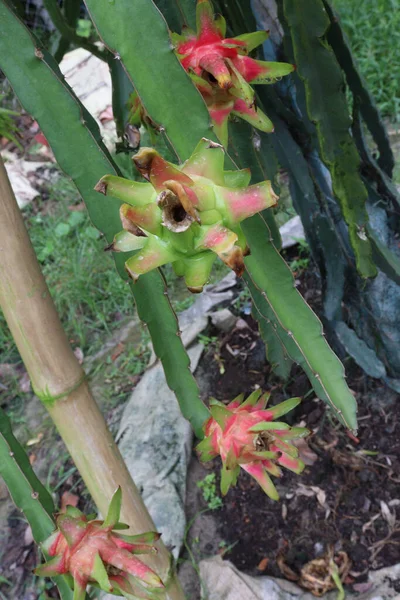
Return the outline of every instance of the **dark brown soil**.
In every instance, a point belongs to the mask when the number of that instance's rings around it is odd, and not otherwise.
[[[294,396],[303,396],[303,403],[287,417],[292,424],[301,422],[313,432],[303,451],[313,464],[308,466],[300,477],[287,471],[282,479],[275,481],[281,498],[280,502],[274,502],[265,495],[254,480],[242,471],[237,486],[229,491],[222,508],[212,514],[218,523],[218,533],[223,540],[234,545],[227,557],[240,569],[254,575],[266,574],[283,577],[287,565],[296,572],[307,562],[325,553],[330,546],[347,553],[352,565],[347,583],[364,581],[369,570],[391,565],[400,561],[400,397],[381,382],[366,377],[356,365],[347,361],[347,382],[357,398],[359,423],[358,439],[348,433],[334,419],[321,401],[316,399],[307,378],[298,367],[293,367],[289,380],[285,385],[272,374],[256,325],[250,316],[241,314],[248,326],[219,336],[217,342],[208,348],[202,363],[202,372],[207,375],[213,395],[220,400],[230,400],[240,393],[250,393],[257,386],[270,391],[272,404]],[[319,287],[312,273],[300,275],[300,286],[304,288],[305,276],[311,304],[318,304],[319,294],[309,291]],[[220,461],[216,458],[212,467],[219,479]],[[210,330],[210,337],[218,335],[217,331]]]

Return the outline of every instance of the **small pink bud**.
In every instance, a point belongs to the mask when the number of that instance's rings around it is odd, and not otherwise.
[[[204,98],[215,125],[215,131],[223,145],[227,145],[228,139],[227,123],[229,115],[236,115],[248,121],[254,126],[265,132],[273,132],[273,125],[266,115],[255,107],[255,93],[249,84],[273,83],[294,70],[294,66],[287,63],[269,62],[256,60],[248,56],[249,52],[264,42],[268,36],[267,31],[258,31],[233,38],[225,38],[226,26],[223,16],[214,17],[214,11],[210,0],[198,0],[196,13],[197,32],[186,30],[180,35],[172,34],[172,40],[181,63]]]
[[[242,395],[234,399],[230,404],[226,405],[213,399],[210,403],[211,417],[204,426],[205,438],[196,448],[202,461],[207,461],[219,455],[222,459],[221,492],[226,494],[230,486],[236,482],[241,467],[255,478],[267,495],[276,501],[280,497],[269,475],[282,476],[281,466],[300,474],[305,465],[298,457],[298,449],[289,440],[306,436],[310,432],[304,428],[292,428],[285,423],[274,420],[296,407],[300,402],[300,398],[292,398],[269,409],[266,406],[269,398],[268,394],[261,395],[261,391],[257,390],[244,401]]]
[[[71,574],[74,580],[74,598],[84,599],[87,584],[95,583],[103,590],[127,597],[153,598],[153,591],[164,587],[162,581],[152,569],[135,556],[135,554],[146,554],[157,551],[153,544],[159,538],[159,534],[150,532],[136,536],[124,535],[112,530],[118,526],[121,503],[121,488],[117,489],[111,502],[108,514],[105,520],[90,520],[76,508],[68,506],[65,513],[60,513],[56,518],[58,529],[43,545],[44,550],[49,554],[50,560],[35,569],[35,574],[42,576],[52,576]]]

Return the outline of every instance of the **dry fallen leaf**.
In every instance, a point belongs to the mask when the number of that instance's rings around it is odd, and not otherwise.
[[[264,557],[260,562],[257,567],[258,570],[261,571],[265,571],[267,567],[269,562],[269,558],[268,557]]]
[[[296,494],[303,495],[307,497],[311,497],[315,495],[319,504],[327,509],[326,500],[326,492],[317,486],[307,486],[301,483],[298,483]]]
[[[82,349],[79,347],[75,347],[73,351],[75,356],[80,364],[83,364],[84,356]]]
[[[312,486],[312,488],[315,492],[317,499],[320,505],[324,507],[326,503],[326,495],[325,491],[318,487],[314,486]]]
[[[121,342],[116,346],[116,347],[112,355],[111,356],[111,360],[114,362],[123,352],[125,348],[125,344]]]
[[[298,483],[296,491],[297,496],[298,495],[302,495],[307,497],[311,497],[315,495],[315,493],[312,488],[304,485],[305,484],[299,483]]]
[[[314,452],[311,449],[304,438],[300,438],[292,441],[293,445],[297,447],[299,451],[299,458],[308,466],[312,466],[318,460],[318,455]]]
[[[301,570],[301,576],[299,581],[299,585],[311,591],[314,596],[321,597],[329,591],[338,587],[334,577],[334,572],[341,582],[346,581],[351,565],[350,560],[346,552],[340,551],[335,554],[333,548],[330,548],[326,554],[305,564]]]
[[[34,438],[29,439],[26,443],[27,446],[32,446],[37,444],[41,441],[43,437],[43,433],[41,432],[39,432],[37,436]]]
[[[34,541],[31,527],[29,526],[27,526],[27,527],[24,534],[24,545],[27,546],[31,545],[33,542]]]
[[[396,514],[391,512],[387,503],[381,500],[380,502],[380,506],[382,515],[387,522],[390,528],[393,528],[396,522]]]
[[[26,372],[20,377],[19,382],[19,386],[20,390],[24,393],[28,393],[31,389],[31,382],[29,376],[27,372]]]
[[[75,507],[76,507],[79,501],[79,497],[76,495],[70,492],[67,491],[62,494],[61,501],[60,512],[65,512],[67,506],[69,505]]]

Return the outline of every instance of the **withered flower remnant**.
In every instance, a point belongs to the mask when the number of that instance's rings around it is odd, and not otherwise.
[[[170,262],[177,275],[184,277],[187,287],[193,292],[201,292],[209,278],[212,266],[217,256],[239,276],[244,272],[244,257],[248,251],[245,238],[240,225],[241,221],[276,204],[277,197],[269,180],[249,186],[250,171],[246,169],[239,171],[224,171],[224,150],[221,145],[203,138],[187,161],[178,166],[168,162],[153,148],[143,148],[133,158],[135,165],[147,182],[143,183],[109,175],[103,177],[96,186],[95,190],[124,202],[120,208],[123,231],[117,234],[110,249],[116,252],[136,252],[128,258],[125,264],[128,273],[133,280],[137,280],[141,275]]]

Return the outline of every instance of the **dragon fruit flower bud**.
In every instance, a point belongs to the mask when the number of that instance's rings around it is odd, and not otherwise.
[[[306,428],[294,427],[275,420],[290,411],[300,403],[300,398],[292,398],[268,409],[267,405],[269,394],[261,394],[261,390],[256,390],[243,403],[243,394],[226,405],[212,398],[210,405],[211,416],[204,426],[205,437],[196,447],[202,461],[208,461],[219,455],[222,460],[221,491],[224,496],[231,486],[235,484],[241,468],[254,477],[268,496],[275,501],[280,497],[269,475],[280,477],[282,473],[281,466],[298,474],[302,472],[305,465],[298,457],[298,451],[290,440],[307,436],[310,432]]]
[[[96,586],[107,592],[128,598],[153,598],[153,592],[164,588],[162,581],[152,569],[135,555],[154,553],[158,551],[154,545],[161,535],[153,531],[133,536],[122,534],[116,531],[130,527],[119,522],[121,503],[121,488],[118,488],[113,497],[105,521],[93,520],[74,507],[68,506],[65,512],[58,514],[56,518],[57,529],[43,545],[43,549],[50,559],[35,569],[35,574],[41,576],[71,575],[74,582],[74,600],[85,600],[87,584]]]
[[[224,150],[221,145],[203,138],[187,161],[181,165],[175,165],[166,161],[157,151],[151,148],[143,148],[133,158],[134,163],[147,183],[143,183],[109,175],[102,178],[96,186],[96,191],[123,201],[119,211],[124,231],[116,236],[109,250],[131,253],[125,264],[129,276],[135,281],[142,275],[167,263],[171,263],[177,275],[183,276],[189,289],[194,292],[201,292],[209,277],[214,260],[218,257],[239,276],[244,272],[244,258],[248,251],[240,223],[245,219],[276,204],[277,198],[269,180],[249,186],[250,170],[234,171],[224,171]]]
[[[273,125],[269,118],[255,106],[255,93],[250,84],[269,84],[274,83],[293,71],[295,66],[287,63],[261,61],[250,58],[249,53],[268,38],[268,31],[258,31],[226,39],[226,24],[223,16],[214,17],[214,11],[210,0],[198,0],[196,11],[197,31],[186,28],[181,35],[172,33],[171,38],[180,61],[205,100],[214,123],[216,134],[225,147],[228,140],[228,116],[235,115],[249,122],[255,127],[265,132],[273,132]]]

